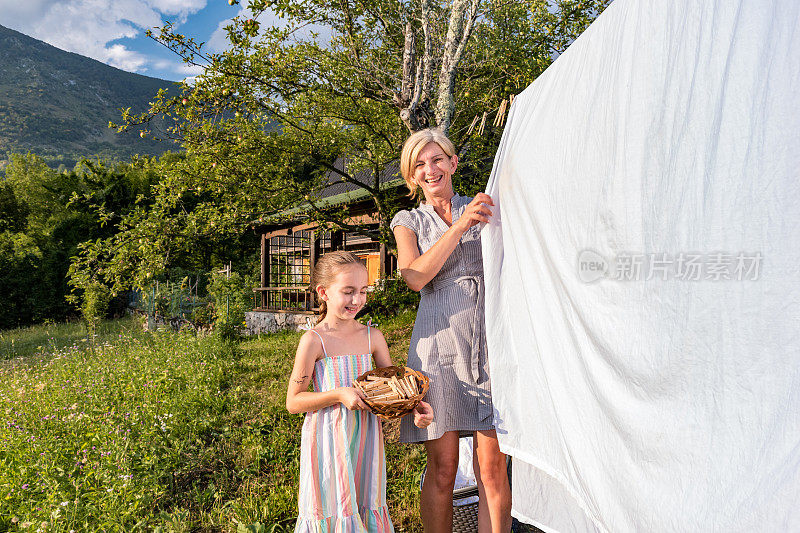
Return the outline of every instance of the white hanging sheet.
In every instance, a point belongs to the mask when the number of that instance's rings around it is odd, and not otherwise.
[[[560,58],[515,100],[487,191],[498,203],[499,214],[483,230],[487,330],[493,394],[501,448],[514,457],[513,515],[548,532],[800,532],[800,121],[800,3],[795,0],[616,0]]]

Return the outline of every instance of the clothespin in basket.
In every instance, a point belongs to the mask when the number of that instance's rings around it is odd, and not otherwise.
[[[428,390],[430,382],[428,377],[417,371],[409,368],[391,367],[385,367],[368,371],[358,377],[353,385],[363,393],[365,401],[376,415],[384,419],[396,418],[411,412]]]

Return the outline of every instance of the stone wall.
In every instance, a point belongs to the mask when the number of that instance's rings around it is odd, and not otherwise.
[[[307,325],[307,320],[310,319],[312,326],[316,321],[316,315],[307,313],[272,312],[264,311],[251,311],[245,313],[245,318],[246,328],[243,334],[250,335],[264,333],[271,333],[287,329],[298,331]]]

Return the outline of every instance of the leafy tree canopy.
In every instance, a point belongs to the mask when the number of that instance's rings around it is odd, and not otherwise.
[[[331,175],[367,193],[382,221],[377,237],[391,243],[388,223],[405,191],[380,187],[377,177],[397,156],[409,132],[429,126],[442,127],[458,145],[462,162],[456,186],[461,192],[474,192],[484,186],[502,129],[502,102],[529,85],[588,25],[611,0],[416,0],[412,1],[384,0],[249,0],[249,18],[236,17],[227,29],[229,48],[221,53],[208,53],[202,45],[169,25],[150,35],[182,57],[186,63],[205,67],[202,75],[183,83],[181,95],[159,92],[147,114],[124,113],[119,130],[147,125],[146,135],[172,139],[186,148],[187,157],[156,164],[160,179],[152,206],[138,208],[121,222],[121,232],[113,239],[88,245],[73,269],[75,279],[105,265],[106,282],[119,289],[126,283],[140,284],[169,266],[172,257],[204,240],[235,235],[290,208],[305,204],[305,217],[346,228],[342,211],[319,209],[320,196]],[[269,14],[281,17],[279,25],[262,23]],[[343,170],[333,164],[341,157],[347,162]],[[156,116],[171,127],[156,128]]]
[[[4,181],[0,181],[0,258],[0,298],[9,308],[0,317],[0,328],[22,325],[46,319],[62,319],[76,312],[65,299],[68,293],[67,274],[72,257],[77,255],[82,242],[102,242],[110,238],[137,203],[146,205],[150,188],[157,176],[143,167],[147,160],[137,160],[130,164],[83,161],[72,170],[59,172],[49,168],[41,157],[31,154],[21,155],[12,153]]]

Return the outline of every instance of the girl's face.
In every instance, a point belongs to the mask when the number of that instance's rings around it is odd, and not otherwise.
[[[368,276],[366,268],[361,265],[349,265],[337,274],[333,282],[326,287],[318,285],[317,290],[322,300],[326,302],[328,316],[334,316],[340,319],[354,319],[356,315],[363,307],[366,301],[368,282]]]
[[[414,180],[422,190],[427,199],[430,196],[452,196],[452,185],[451,178],[457,166],[458,159],[455,155],[451,157],[446,154],[439,144],[430,141],[419,153],[414,168]]]

